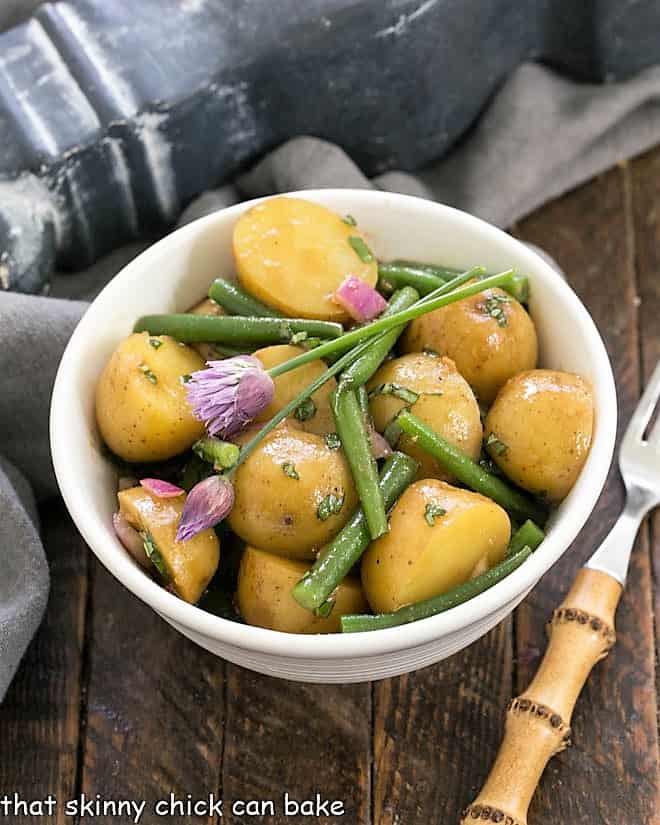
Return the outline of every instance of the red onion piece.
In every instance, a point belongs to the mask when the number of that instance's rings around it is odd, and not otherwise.
[[[362,322],[372,320],[383,312],[387,305],[385,299],[374,289],[364,281],[354,276],[348,276],[333,294],[333,301],[343,307],[355,321]]]
[[[181,488],[164,480],[153,478],[145,478],[140,480],[140,485],[158,498],[171,498],[183,495],[186,492]]]
[[[142,537],[138,531],[132,527],[120,512],[115,512],[112,517],[112,521],[115,532],[121,543],[128,552],[140,565],[146,569],[150,568],[151,564],[145,553],[144,545]]]
[[[373,428],[370,433],[372,449],[372,453],[375,459],[387,458],[388,456],[392,454],[392,449],[390,445],[384,437]]]

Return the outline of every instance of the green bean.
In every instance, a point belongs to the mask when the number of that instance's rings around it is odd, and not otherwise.
[[[193,452],[202,459],[218,468],[227,469],[235,465],[238,459],[240,452],[238,445],[215,438],[211,437],[203,437],[196,442],[193,446]]]
[[[366,383],[372,375],[376,372],[406,326],[402,325],[382,334],[364,355],[354,361],[343,373],[340,382],[348,387],[358,387]],[[420,299],[417,291],[410,287],[406,287],[394,293],[381,317],[388,317],[395,313],[413,306]]]
[[[411,268],[431,273],[444,280],[450,280],[460,273],[465,270],[440,265],[401,259],[396,259],[390,263],[394,266]]]
[[[406,323],[426,313],[479,293],[487,289],[498,286],[504,288],[509,282],[513,274],[510,269],[496,275],[464,285],[447,293],[419,302],[413,306],[384,318],[380,318],[368,324],[345,333],[340,337],[332,341],[327,341],[319,346],[270,369],[269,373],[273,378],[312,361],[324,357],[328,354],[339,350],[343,351],[349,346]],[[478,267],[465,274],[461,278],[476,278],[483,273],[482,267]]]
[[[379,264],[379,286],[383,292],[387,292],[407,286],[414,287],[423,297],[458,275],[460,271],[447,268],[423,264],[414,264],[407,262],[393,262],[389,264]],[[522,303],[527,303],[529,296],[529,283],[527,277],[514,271],[508,284],[501,287]]]
[[[405,606],[393,612],[375,615],[346,615],[341,617],[342,632],[362,632],[394,627],[439,614],[459,605],[477,596],[503,579],[520,566],[532,553],[531,548],[525,546],[515,554],[508,557],[489,570],[469,580],[447,592],[420,602]]]
[[[357,388],[356,393],[358,404],[365,421],[368,423],[370,415],[369,400],[368,393],[365,386],[363,385]]]
[[[293,597],[302,606],[311,611],[320,607],[328,598],[357,562],[369,544],[370,536],[365,516],[362,509],[358,508],[346,525],[323,550],[311,568],[296,585],[293,590]],[[400,452],[395,452],[386,459],[380,472],[379,487],[386,509],[391,508],[399,496],[414,479],[419,465],[410,457]]]
[[[521,550],[525,546],[529,547],[533,552],[541,543],[545,537],[544,531],[531,520],[527,519],[511,537],[508,549],[507,555],[513,555]]]
[[[501,479],[489,473],[411,413],[404,408],[396,419],[401,431],[412,437],[418,445],[438,461],[452,475],[468,487],[491,498],[516,517],[523,519],[531,518],[535,521],[545,522],[546,512],[539,504],[529,497],[519,492]]]
[[[281,313],[265,305],[247,293],[236,284],[218,277],[211,285],[208,292],[209,297],[224,308],[229,314],[241,316],[266,317],[281,317]]]
[[[283,319],[263,317],[211,316],[172,313],[168,314],[142,316],[133,327],[136,332],[147,331],[153,335],[169,335],[179,341],[186,343],[202,342],[227,344],[231,346],[238,344],[263,345],[289,342],[294,334],[304,332],[310,336],[337,339],[342,335],[343,330],[340,324],[315,320],[299,319]]]
[[[388,524],[384,503],[379,488],[377,463],[373,456],[370,439],[367,429],[365,419],[355,392],[349,389],[338,389],[331,395],[331,405],[337,432],[341,440],[345,455],[350,467],[355,485],[369,529],[371,538],[375,539],[387,532]]]

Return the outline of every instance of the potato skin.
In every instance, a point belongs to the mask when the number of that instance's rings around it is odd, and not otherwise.
[[[412,321],[402,336],[402,351],[407,352],[419,351],[428,348],[453,359],[459,372],[471,386],[480,402],[490,405],[499,390],[510,377],[523,370],[533,369],[536,365],[538,352],[536,331],[532,320],[522,305],[502,290],[494,288],[436,310]],[[501,325],[488,311],[489,305],[501,309],[506,325]]]
[[[262,422],[268,420],[298,395],[327,369],[323,362],[316,360],[275,378],[274,380],[275,392],[273,400],[268,407],[255,421]],[[316,414],[305,421],[299,421],[294,417],[290,417],[293,425],[307,432],[322,434],[335,430],[334,420],[329,402],[330,396],[337,386],[335,379],[331,378],[311,397],[316,406]],[[253,353],[267,369],[284,362],[304,352],[302,348],[290,345],[274,345],[259,350]]]
[[[367,388],[371,390],[389,382],[401,385],[421,395],[410,408],[411,412],[475,461],[480,455],[482,437],[482,428],[479,408],[473,393],[465,379],[458,373],[453,360],[420,353],[411,353],[385,363],[370,380]],[[430,478],[452,480],[436,460],[432,458],[408,436],[402,434],[396,447],[420,462],[417,479]],[[393,395],[374,395],[369,403],[376,429],[382,432],[398,412],[406,405],[404,401]]]
[[[390,612],[402,607],[443,593],[491,567],[504,557],[510,537],[510,523],[507,513],[491,500],[476,493],[456,488],[435,478],[416,482],[405,491],[391,512],[389,533],[372,543],[362,559],[362,584],[369,603],[374,612]],[[429,502],[440,507],[447,512],[435,518],[433,526],[428,525],[425,515]]]
[[[354,275],[375,287],[377,279],[377,261],[363,262],[348,242],[349,237],[355,236],[367,241],[357,227],[345,224],[339,215],[315,203],[292,197],[275,197],[259,203],[240,217],[233,232],[233,247],[240,283],[249,292],[258,299],[291,317],[312,318],[334,321],[348,321],[346,311],[331,300],[331,296],[347,276]]]
[[[593,393],[586,381],[577,375],[553,370],[539,369],[521,373],[508,381],[498,395],[487,416],[485,424],[486,448],[493,459],[507,476],[526,490],[545,497],[552,503],[560,502],[570,491],[586,460],[591,444],[594,416]],[[500,443],[487,444],[492,433]]]
[[[263,548],[270,552],[297,559],[313,559],[317,550],[333,538],[350,517],[357,505],[357,498],[350,470],[342,451],[329,449],[323,438],[286,425],[273,431],[237,470],[235,478],[235,504],[228,518],[231,529],[248,544]],[[321,521],[317,514],[318,506],[330,494],[344,498],[340,511]],[[283,464],[292,464],[299,477],[295,479],[285,475]]]
[[[173,457],[191,446],[204,432],[203,424],[195,419],[188,403],[181,377],[204,367],[204,361],[195,351],[167,336],[151,336],[145,332],[132,334],[122,341],[103,370],[96,389],[96,417],[103,440],[113,452],[128,462],[156,461]],[[157,348],[151,345],[149,340],[160,342]],[[144,371],[150,371],[151,377]]]
[[[158,498],[141,486],[121,490],[118,494],[120,512],[135,529],[149,532],[164,561],[170,577],[168,588],[188,603],[197,603],[218,568],[220,556],[220,543],[214,530],[207,529],[185,542],[176,542],[176,532],[185,501],[185,496],[166,499]]]
[[[359,581],[348,576],[335,591],[335,606],[328,618],[319,618],[296,602],[291,593],[294,586],[309,568],[307,563],[288,559],[248,546],[244,551],[239,569],[237,599],[240,614],[248,624],[284,632],[309,634],[340,632],[340,616],[352,613],[363,613],[368,607]]]

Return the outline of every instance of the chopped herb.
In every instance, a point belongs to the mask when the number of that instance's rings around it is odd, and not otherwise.
[[[401,429],[395,418],[387,425],[382,435],[394,450],[402,433]]]
[[[387,383],[379,385],[369,392],[369,397],[380,395],[392,395],[409,404],[413,404],[419,399],[419,394],[407,388],[395,383],[387,382]]]
[[[157,382],[157,378],[153,371],[145,364],[141,364],[139,368],[151,383],[155,385]]]
[[[341,446],[341,441],[339,435],[335,432],[325,433],[324,439],[327,447],[332,450],[339,449]]]
[[[290,343],[294,345],[306,341],[307,337],[308,337],[308,333],[304,331],[300,331],[292,335],[290,339]]]
[[[304,346],[308,349],[312,349],[318,347],[321,343],[321,339],[317,337],[309,337],[304,340]]]
[[[190,374],[184,374],[180,376],[180,380],[182,384],[186,384],[192,380],[192,375]]]
[[[492,475],[501,475],[499,468],[491,458],[487,456],[484,456],[479,459],[479,466],[484,470]]]
[[[321,618],[328,618],[332,612],[334,608],[335,602],[329,598],[313,611],[315,616]]]
[[[147,556],[160,575],[163,580],[168,581],[170,577],[163,557],[154,540],[152,535],[146,530],[142,535],[145,552]]]
[[[164,343],[157,338],[149,338],[149,342],[150,346],[156,349],[160,348],[162,345]]]
[[[348,242],[363,263],[370,263],[375,259],[373,254],[363,239],[357,236],[348,236]]]
[[[317,509],[317,518],[322,521],[326,520],[331,516],[339,513],[343,507],[344,499],[343,493],[339,496],[334,494],[329,494],[322,500]]]
[[[297,480],[300,478],[295,466],[292,462],[286,462],[281,465],[283,471],[286,476],[292,479]]]
[[[488,436],[485,442],[486,446],[490,448],[496,455],[500,456],[506,453],[508,449],[508,445],[502,442],[492,431]]]
[[[347,214],[341,218],[342,222],[350,226],[357,226],[357,222],[355,218],[351,215]]]
[[[484,313],[491,316],[497,322],[500,327],[506,327],[508,323],[506,313],[504,312],[503,305],[510,302],[509,296],[496,294],[488,297],[482,305]]]
[[[316,413],[316,406],[312,398],[308,398],[299,404],[294,413],[294,417],[301,422],[313,418]]]
[[[439,505],[433,502],[430,502],[426,505],[424,517],[429,526],[433,527],[435,523],[435,518],[445,515],[447,511]]]
[[[432,348],[428,347],[424,347],[422,350],[423,354],[425,354],[431,357],[439,357],[439,352],[436,350]]]

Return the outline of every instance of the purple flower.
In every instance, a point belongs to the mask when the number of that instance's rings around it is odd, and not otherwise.
[[[221,360],[207,362],[208,368],[193,373],[186,386],[187,396],[196,418],[204,423],[210,435],[226,438],[238,432],[250,423],[271,403],[274,393],[274,382],[257,358],[247,355],[241,355]]]
[[[213,475],[193,487],[186,498],[176,536],[176,541],[185,542],[204,530],[214,526],[224,519],[232,509],[234,502],[234,488],[230,481],[222,475]]]
[[[169,482],[155,478],[144,478],[140,480],[140,485],[158,498],[170,498],[177,497],[186,493],[183,489]]]

